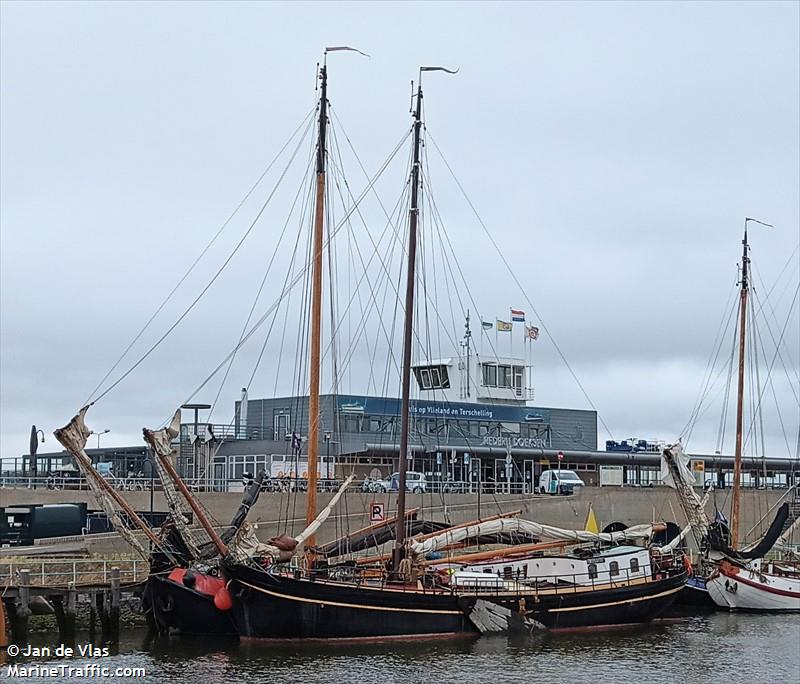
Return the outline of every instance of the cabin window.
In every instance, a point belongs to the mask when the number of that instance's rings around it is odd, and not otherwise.
[[[632,573],[636,573],[639,572],[639,562],[637,558],[632,558],[630,561],[630,569]]]
[[[483,569],[483,573],[486,573],[491,574],[492,572],[491,568],[486,567],[484,568]]]
[[[512,576],[513,571],[511,566],[504,566],[503,573],[505,581],[506,580],[511,580],[513,575]]]
[[[450,385],[447,365],[438,365],[428,367],[414,368],[414,373],[420,388],[424,390],[443,389],[449,389]]]
[[[519,366],[513,366],[514,384],[515,392],[518,396],[522,396],[523,385],[523,367]]]
[[[423,389],[431,389],[432,386],[431,381],[430,371],[427,369],[419,369],[420,384]]]
[[[598,574],[597,565],[593,563],[589,563],[588,566],[588,571],[589,579],[593,580],[597,578]]]
[[[495,364],[486,363],[482,365],[483,383],[485,386],[496,387],[497,385],[497,365]]]
[[[617,561],[611,561],[609,565],[609,573],[611,577],[619,575],[620,571],[619,569],[619,565]]]

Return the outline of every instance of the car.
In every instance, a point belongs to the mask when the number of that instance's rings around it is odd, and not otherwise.
[[[406,490],[415,493],[423,493],[427,491],[427,481],[424,473],[412,471],[407,471],[406,476]],[[389,478],[382,480],[377,480],[374,485],[376,491],[380,492],[399,491],[399,473],[393,473]]]
[[[542,472],[539,481],[539,491],[543,494],[559,494],[566,495],[574,493],[575,489],[586,485],[583,481],[573,470],[562,470],[550,469]]]

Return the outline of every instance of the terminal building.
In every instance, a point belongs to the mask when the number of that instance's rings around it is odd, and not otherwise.
[[[524,360],[517,358],[472,359],[468,353],[458,358],[441,359],[413,366],[408,462],[409,470],[422,472],[433,490],[439,484],[459,491],[480,489],[521,493],[535,491],[542,470],[559,467],[576,471],[586,484],[602,484],[603,471],[614,476],[613,485],[653,486],[660,483],[659,445],[650,442],[606,443],[607,450],[599,452],[596,411],[532,405],[533,394]],[[242,489],[243,478],[263,470],[271,477],[305,479],[308,474],[308,440],[318,439],[318,478],[335,481],[353,473],[359,478],[386,478],[399,469],[400,402],[399,398],[346,394],[327,394],[320,396],[320,425],[310,435],[307,395],[249,399],[246,392],[235,404],[232,421],[226,425],[203,422],[198,406],[182,425],[176,446],[179,473],[198,488],[222,491]],[[95,462],[111,463],[114,476],[122,480],[153,477],[149,451],[143,446],[86,450]],[[743,481],[746,486],[784,486],[800,482],[800,471],[795,460],[769,459],[745,464]],[[718,455],[694,455],[693,466],[699,485],[713,481],[716,486],[727,486],[732,480],[732,457]],[[65,453],[38,454],[38,475],[68,465],[72,458]],[[22,456],[22,473],[31,472],[30,455]]]

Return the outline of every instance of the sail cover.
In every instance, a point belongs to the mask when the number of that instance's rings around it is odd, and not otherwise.
[[[544,538],[574,543],[593,542],[618,543],[649,539],[653,532],[653,525],[648,524],[634,526],[620,531],[605,533],[594,533],[582,530],[570,530],[517,518],[500,518],[450,530],[446,530],[440,534],[421,541],[410,540],[409,544],[411,551],[417,555],[424,555],[472,538],[488,535],[515,533],[527,534],[540,539]]]

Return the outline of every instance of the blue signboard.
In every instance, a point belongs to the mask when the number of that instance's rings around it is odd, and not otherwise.
[[[410,400],[410,415],[415,417],[438,418],[480,421],[504,421],[520,423],[550,423],[550,413],[548,409],[524,406],[508,406],[493,404],[467,403],[440,401]],[[357,413],[367,415],[383,415],[396,416],[400,414],[401,401],[397,398],[384,398],[349,395],[339,395],[338,400],[339,411],[343,413]]]

